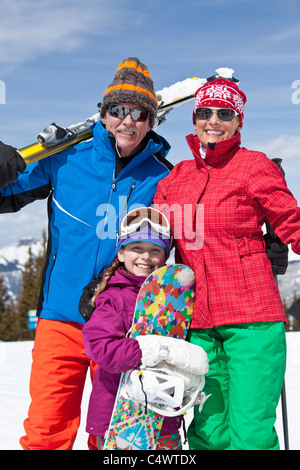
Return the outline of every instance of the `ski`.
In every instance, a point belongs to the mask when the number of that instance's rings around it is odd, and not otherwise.
[[[100,119],[100,114],[97,113],[82,122],[71,125],[65,128],[58,126],[54,123],[45,128],[37,137],[37,142],[21,148],[17,150],[21,155],[27,164],[37,161],[57,153],[70,147],[82,141],[92,138],[92,131],[91,126]],[[167,114],[174,108],[193,99],[197,89],[206,82],[206,79],[195,78],[188,78],[156,92],[156,96],[158,101],[158,110],[155,128],[165,122]]]

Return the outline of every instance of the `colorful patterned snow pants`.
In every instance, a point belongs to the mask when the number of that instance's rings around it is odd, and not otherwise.
[[[209,360],[209,371],[207,375],[204,391],[206,395],[212,394],[205,403],[201,413],[194,406],[194,418],[188,430],[188,441],[190,449],[209,450],[275,450],[279,449],[278,437],[274,425],[276,418],[276,411],[282,388],[284,378],[286,362],[286,342],[284,326],[283,322],[269,322],[221,326],[210,329],[197,329],[189,331],[188,340],[192,343],[199,345],[207,352]]]

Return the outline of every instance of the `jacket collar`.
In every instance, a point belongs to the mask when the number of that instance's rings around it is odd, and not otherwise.
[[[192,152],[197,165],[201,167],[206,164],[207,166],[218,167],[227,163],[238,150],[239,150],[241,142],[241,137],[239,131],[237,134],[230,138],[219,142],[214,144],[209,144],[206,155],[205,159],[204,161],[200,155],[200,144],[197,135],[191,134],[186,137],[187,142]]]
[[[121,289],[129,286],[133,288],[138,293],[140,289],[141,286],[146,279],[147,276],[142,277],[131,274],[126,271],[121,267],[115,271],[115,272],[111,278],[109,279],[108,284],[109,287],[114,286],[118,287]]]

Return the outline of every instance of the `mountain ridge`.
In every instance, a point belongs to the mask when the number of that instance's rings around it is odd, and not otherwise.
[[[22,274],[22,270],[27,260],[28,260],[29,251],[30,247],[34,258],[38,256],[42,251],[42,241],[34,238],[21,238],[19,241],[5,246],[0,249],[0,272],[4,280],[5,287],[6,287],[8,296],[14,300],[16,300],[21,286]]]

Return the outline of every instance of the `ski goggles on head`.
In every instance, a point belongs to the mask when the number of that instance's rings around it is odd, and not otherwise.
[[[200,107],[195,109],[195,115],[198,120],[206,120],[210,119],[214,112],[216,113],[218,118],[220,121],[229,122],[233,120],[238,114],[235,110],[227,108],[218,108]]]
[[[110,116],[120,119],[124,119],[128,114],[130,114],[133,121],[144,122],[148,119],[150,113],[146,110],[130,108],[125,106],[113,104],[112,103],[108,105],[107,110]]]
[[[132,233],[138,231],[145,224],[149,225],[150,229],[169,238],[171,237],[171,233],[169,221],[164,214],[157,210],[149,207],[142,207],[131,211],[123,218],[119,230],[119,237],[121,238]]]

